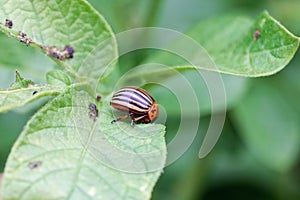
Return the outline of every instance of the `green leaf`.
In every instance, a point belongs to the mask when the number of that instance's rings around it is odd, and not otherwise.
[[[26,75],[36,82],[44,82],[45,73],[53,68],[54,62],[50,59],[44,55],[37,49],[33,48],[29,48],[25,45],[21,45],[12,38],[7,37],[7,36],[0,32],[0,50],[1,54],[0,55],[0,87],[4,88],[8,88],[13,80],[12,71],[18,70],[22,72],[22,75]]]
[[[234,18],[230,17],[214,20],[201,24],[193,30],[189,35],[201,43],[208,52],[216,64],[217,71],[234,75],[253,77],[272,75],[285,67],[293,57],[299,46],[299,39],[288,31],[288,30],[266,12],[264,12],[254,21],[244,18]]]
[[[34,84],[34,82],[30,80],[28,80],[22,77],[18,71],[16,71],[16,76],[15,81],[9,89],[10,90],[25,88],[30,87],[28,86],[33,86]]]
[[[223,74],[221,77],[223,82],[226,95],[226,101],[222,101],[220,97],[215,101],[213,103],[212,100],[211,91],[208,90],[207,85],[212,83],[206,83],[203,78],[193,71],[183,73],[183,76],[190,81],[190,86],[193,90],[198,100],[200,111],[201,116],[207,115],[211,113],[213,106],[214,112],[223,112],[225,108],[229,109],[235,106],[235,105],[241,98],[244,92],[247,87],[248,80],[244,78],[227,75]],[[175,115],[180,116],[183,110],[187,110],[188,115],[192,117],[195,113],[195,110],[191,104],[183,105],[179,100],[177,95],[183,93],[187,98],[186,86],[182,86],[182,79],[179,77],[173,77],[163,82],[164,86],[175,85],[181,85],[176,87],[175,86],[176,90],[172,90],[172,93],[168,92],[168,89],[160,87],[155,87],[151,88],[151,94],[154,96],[158,103],[164,107],[169,115]],[[214,91],[212,92],[218,93],[218,91]],[[171,102],[170,99],[174,99]],[[177,93],[173,93],[176,91]]]
[[[17,89],[12,89],[8,90],[0,91],[0,112],[6,112],[8,111],[27,104],[43,97],[48,96],[57,96],[63,89],[63,88],[55,86],[47,85],[35,85],[27,88]]]
[[[74,58],[62,61],[52,57],[60,66],[64,67],[73,78],[78,81],[88,80],[93,82],[99,80],[105,74],[110,73],[115,63],[113,63],[117,56],[117,49],[115,39],[110,27],[99,13],[96,12],[86,1],[82,0],[73,1],[69,0],[57,1],[30,1],[28,0],[22,1],[22,7],[18,0],[4,1],[0,9],[0,19],[9,19],[13,21],[13,29],[9,29],[1,25],[0,30],[9,35],[17,38],[18,30],[26,33],[33,41],[31,45],[39,48],[45,52],[44,46],[55,46],[61,49],[66,45],[70,45],[75,50]]]
[[[233,113],[234,118],[242,135],[241,135],[245,143],[254,156],[262,163],[269,168],[279,171],[287,171],[296,163],[299,156],[300,144],[300,128],[297,111],[292,108],[286,98],[282,96],[278,90],[270,85],[266,84],[255,84],[256,87],[252,89],[251,93],[244,98],[236,108]]]
[[[34,84],[34,82],[30,80],[28,80],[22,77],[18,71],[16,71],[16,80],[8,90],[0,90],[0,113],[2,112],[6,112],[8,111],[27,104],[33,101],[41,98],[47,96],[56,96],[61,92],[63,91],[63,88],[58,86],[44,85],[42,85]]]
[[[266,12],[264,12],[255,20],[245,17],[234,17],[230,16],[207,20],[193,28],[184,36],[170,31],[162,30],[158,33],[166,35],[167,34],[173,37],[178,36],[170,44],[163,46],[162,42],[156,46],[160,49],[169,51],[170,53],[162,51],[149,58],[146,62],[159,63],[169,67],[152,67],[142,69],[135,72],[126,77],[126,82],[138,79],[143,79],[149,77],[157,76],[156,80],[163,80],[174,75],[173,70],[183,71],[190,70],[205,70],[240,76],[253,77],[257,77],[271,75],[279,71],[285,67],[293,57],[299,46],[299,39],[291,33],[277,21]]]
[[[164,138],[164,126],[157,124],[141,124],[131,127],[130,123],[124,122],[110,124],[114,117],[109,104],[109,97],[103,97],[100,102],[96,102],[95,96],[88,92],[90,89],[83,85],[69,87],[66,91],[54,99],[34,115],[24,129],[14,146],[6,165],[2,187],[3,199],[133,199],[149,199],[152,190],[163,168],[166,157],[166,148]],[[97,108],[99,116],[94,115]],[[95,104],[96,108],[89,104]]]
[[[60,70],[52,70],[46,74],[46,78],[48,83],[52,85],[64,86],[68,86],[72,84],[72,80],[71,79],[67,74]]]

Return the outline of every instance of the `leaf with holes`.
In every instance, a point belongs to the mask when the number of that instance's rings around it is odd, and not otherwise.
[[[113,34],[109,26],[102,16],[97,13],[86,1],[82,0],[73,1],[69,0],[57,1],[22,1],[21,6],[19,1],[13,0],[2,2],[0,10],[0,19],[11,19],[14,23],[12,30],[1,24],[0,30],[9,35],[21,39],[17,32],[22,31],[32,41],[31,45],[37,47],[49,54],[44,47],[57,47],[57,49],[63,49],[66,45],[70,45],[74,50],[74,58],[62,61],[52,57],[57,63],[65,69],[78,81],[88,80],[93,82],[97,81],[112,71],[117,54],[116,42]]]
[[[149,199],[154,185],[163,169],[166,157],[166,149],[164,139],[164,125],[142,124],[131,127],[129,123],[123,122],[115,124],[109,123],[115,118],[107,106],[109,102],[107,98],[102,99],[100,104],[88,91],[88,87],[82,85],[69,87],[66,91],[54,99],[34,115],[25,128],[12,150],[7,163],[2,187],[3,199],[123,199]],[[91,115],[95,110],[99,111],[99,115]],[[92,109],[90,103],[96,104]]]

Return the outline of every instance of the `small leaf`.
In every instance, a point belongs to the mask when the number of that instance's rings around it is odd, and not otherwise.
[[[95,96],[88,93],[89,89],[84,85],[75,85],[69,87],[66,91],[54,99],[34,115],[24,129],[14,146],[6,165],[2,187],[3,199],[131,199],[149,199],[152,190],[163,168],[166,157],[166,148],[164,138],[164,126],[157,124],[141,124],[131,127],[130,123],[122,122],[113,124],[109,123],[115,118],[110,109],[108,97],[102,97],[101,102],[96,102]],[[91,118],[91,103],[95,105],[92,109],[97,109],[99,116],[95,115]]]
[[[252,90],[250,95],[243,99],[233,112],[235,121],[236,121],[240,129],[241,135],[245,143],[254,156],[262,163],[269,168],[282,172],[287,171],[296,163],[299,156],[300,138],[299,131],[300,133],[300,128],[297,111],[292,108],[287,100],[276,89],[267,84],[261,84]]]
[[[34,82],[30,80],[28,80],[22,77],[18,71],[16,71],[16,80],[8,90],[0,90],[0,113],[2,112],[6,112],[8,111],[27,104],[33,101],[46,96],[56,96],[65,89],[63,87],[47,85],[42,85],[34,84]]]
[[[17,70],[16,73],[16,79],[15,81],[9,89],[10,90],[25,88],[30,87],[28,86],[33,86],[34,84],[34,82],[30,80],[24,79]]]
[[[0,113],[2,112],[6,112],[10,110],[14,109],[18,107],[23,106],[33,101],[46,96],[56,96],[61,92],[63,91],[63,88],[57,86],[45,85],[35,85],[27,88],[15,89],[11,89],[11,88],[8,90],[0,91]]]
[[[46,78],[48,83],[52,85],[63,86],[61,87],[65,86],[68,86],[72,84],[72,80],[71,79],[67,74],[60,70],[52,70],[46,74]]]
[[[103,75],[111,72],[114,66],[114,62],[117,56],[117,49],[115,39],[111,29],[105,20],[89,5],[87,1],[81,0],[74,1],[70,0],[56,1],[22,1],[22,6],[20,6],[20,2],[16,0],[4,1],[0,9],[0,19],[8,18],[12,20],[14,24],[13,29],[9,29],[3,25],[0,26],[0,30],[10,36],[17,37],[18,30],[26,34],[28,38],[32,39],[31,45],[45,52],[47,46],[55,46],[61,49],[69,44],[75,51],[74,58],[62,61],[52,57],[60,66],[64,67],[69,74],[78,81],[83,81],[88,80],[94,82],[104,77]]]

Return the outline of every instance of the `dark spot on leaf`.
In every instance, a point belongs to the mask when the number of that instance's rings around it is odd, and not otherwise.
[[[27,166],[30,167],[28,168],[32,170],[35,169],[39,168],[42,164],[42,161],[34,161],[30,162]]]
[[[13,24],[12,20],[6,19],[5,22],[5,26],[11,29],[13,25]]]
[[[28,35],[26,33],[19,31],[19,35],[22,37],[26,37]]]
[[[90,113],[89,111],[89,116],[93,121],[97,121],[96,120],[98,116],[98,110],[95,104],[91,103],[89,105]]]
[[[50,55],[57,59],[62,60],[62,61],[66,59],[70,59],[73,58],[74,50],[71,46],[67,45],[63,48],[65,49],[60,49],[59,47],[55,46],[45,46],[42,48],[46,51],[47,55]]]
[[[96,101],[99,102],[100,101],[102,97],[99,95],[96,96]]]
[[[20,31],[19,30],[19,35],[20,35],[17,39],[21,42],[26,44],[28,46],[31,44],[32,40],[32,39],[27,36],[28,35],[24,33]]]
[[[89,108],[91,111],[96,109],[96,105],[92,103],[90,103],[89,106]]]
[[[68,58],[73,58],[74,49],[70,46],[68,44],[66,47],[65,45],[64,51],[65,51]]]
[[[34,95],[38,93],[38,91],[34,91],[33,94]]]
[[[261,32],[257,29],[256,29],[253,34],[254,41],[255,41],[260,38],[261,34]]]
[[[56,52],[52,52],[52,56],[58,59],[60,59],[59,54]]]

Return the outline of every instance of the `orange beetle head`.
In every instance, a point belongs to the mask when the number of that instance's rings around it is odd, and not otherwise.
[[[155,102],[154,101],[151,107],[148,112],[148,117],[151,122],[155,121],[158,116],[159,112],[158,104]]]

